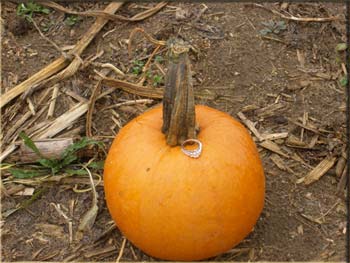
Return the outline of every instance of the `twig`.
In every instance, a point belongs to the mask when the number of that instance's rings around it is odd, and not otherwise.
[[[102,80],[102,84],[108,86],[115,88],[122,89],[122,90],[136,95],[148,97],[153,98],[162,98],[163,96],[163,89],[146,87],[144,86],[128,82],[115,79],[111,78],[105,78]]]
[[[90,98],[89,105],[86,118],[86,136],[88,137],[92,137],[92,128],[91,130],[92,124],[92,119],[93,111],[97,95],[100,90],[102,80],[99,80],[92,92],[92,94]]]
[[[148,60],[144,66],[142,70],[142,76],[139,81],[138,83],[139,85],[143,85],[146,79],[146,72],[148,69],[152,59],[157,52],[161,46],[162,45],[158,45],[154,50],[151,55],[148,59]]]
[[[84,189],[78,189],[78,187],[76,183],[72,190],[76,193],[83,193],[91,191],[93,191],[93,188],[91,187]],[[102,177],[100,175],[96,174],[94,175],[98,177],[97,183],[96,181],[96,184],[94,180],[94,187],[96,187],[100,185],[102,181]],[[79,182],[78,182],[79,184],[81,183]]]
[[[164,77],[166,74],[164,70],[161,65],[157,62],[154,63],[154,64],[159,70],[162,74]]]
[[[31,112],[34,117],[36,113],[35,110],[33,103],[30,98],[27,98],[26,101],[28,104],[29,109]]]
[[[163,97],[163,92],[164,92],[163,88],[155,88],[151,87],[143,86],[125,81],[120,80],[112,78],[101,76],[105,78],[102,81],[102,85],[104,85],[118,89],[120,89],[126,92],[137,95],[156,99],[162,99]],[[195,97],[201,99],[215,99],[216,95],[207,89],[205,89],[201,90],[195,91]],[[108,94],[112,91],[106,91]],[[97,97],[100,98],[101,96]]]
[[[257,138],[259,141],[263,141],[263,137],[261,135],[255,127],[253,123],[253,122],[248,119],[247,118],[242,112],[238,112],[237,115],[241,120],[248,128]]]
[[[345,167],[341,176],[341,178],[337,186],[337,194],[340,195],[343,193],[344,189],[346,186],[348,182],[349,176],[347,171],[348,171],[347,167]]]
[[[274,140],[287,138],[289,133],[287,132],[281,132],[281,133],[265,134],[260,135],[262,136],[263,140],[269,140],[273,141]]]
[[[124,237],[123,236],[123,240],[120,251],[119,252],[118,256],[116,260],[116,262],[119,262],[123,254],[126,242],[126,238]]]
[[[133,42],[132,41],[136,33],[142,33],[145,38],[152,43],[158,46],[166,46],[166,41],[160,41],[154,38],[150,35],[145,32],[144,29],[140,28],[135,28],[130,34],[128,44],[128,51],[129,57],[131,57],[132,45]],[[153,55],[155,54],[151,54],[151,56]]]
[[[90,208],[85,214],[81,220],[79,225],[78,227],[78,231],[77,235],[78,239],[81,239],[84,231],[86,230],[90,230],[94,223],[98,212],[98,204],[97,206],[98,200],[98,195],[96,191],[94,183],[90,170],[85,166],[84,165],[84,169],[88,172],[90,180],[92,191],[93,198],[92,199],[92,203]]]
[[[67,58],[67,54],[53,41],[49,39],[49,38],[44,35],[34,20],[34,19],[31,18],[30,20],[41,36],[41,37],[51,44],[56,50],[60,52],[60,53],[63,57]]]
[[[302,122],[302,123],[305,127],[307,125],[308,117],[308,112],[306,112],[304,111]],[[305,130],[302,126],[300,135],[300,139],[301,143],[303,141],[304,133]]]
[[[124,73],[119,69],[110,63],[105,63],[100,65],[102,66],[100,67],[105,68],[109,68],[113,70],[117,75],[125,76],[125,73]]]
[[[276,153],[286,158],[290,158],[290,156],[282,151],[279,146],[275,143],[271,141],[267,140],[266,140],[262,142],[258,145],[266,149]]]
[[[149,99],[138,99],[140,100],[135,100],[127,101],[119,103],[103,108],[101,111],[104,111],[110,109],[115,108],[126,105],[132,105],[142,103],[148,104],[153,102],[153,100]]]
[[[89,101],[85,98],[74,92],[70,90],[64,90],[66,91],[62,91],[62,92],[71,97],[77,101],[83,103],[85,103]]]
[[[88,57],[85,61],[83,66],[81,67],[84,68],[85,68],[91,64],[94,64],[95,63],[100,66],[102,63],[93,62],[98,58],[100,57],[104,54],[104,50],[103,49],[96,54]]]
[[[280,39],[268,36],[264,36],[264,35],[260,37],[263,39],[272,40],[277,42],[282,43],[287,45],[288,44],[284,41]]]
[[[259,7],[271,12],[285,19],[290,20],[302,22],[326,22],[338,20],[343,20],[342,18],[338,17],[327,17],[319,18],[301,17],[296,17],[292,15],[288,16],[285,15],[281,13],[276,10],[272,9],[270,9],[260,4],[258,4],[254,3],[253,5],[257,7]]]
[[[117,30],[117,27],[112,28],[114,29],[108,31],[102,35],[102,38],[104,38],[111,33]]]
[[[59,84],[56,84],[53,89],[52,95],[51,102],[49,106],[47,117],[49,118],[53,116],[55,108],[56,100],[58,96],[59,88]]]

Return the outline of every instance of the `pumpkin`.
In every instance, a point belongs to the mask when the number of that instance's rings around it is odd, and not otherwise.
[[[215,256],[228,250],[244,239],[252,230],[258,219],[264,204],[265,180],[262,166],[257,149],[249,133],[244,126],[227,114],[206,106],[196,105],[194,109],[195,123],[201,130],[194,136],[203,144],[203,150],[199,158],[191,158],[183,153],[180,145],[169,145],[168,137],[164,135],[164,107],[157,107],[146,112],[131,121],[121,129],[112,144],[105,162],[104,177],[105,197],[110,214],[123,234],[136,246],[151,256],[162,259],[188,261],[204,259]],[[180,74],[175,82],[180,86],[178,78],[185,78]],[[181,61],[175,62],[178,70]]]

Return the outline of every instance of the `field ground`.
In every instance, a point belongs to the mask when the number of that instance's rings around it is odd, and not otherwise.
[[[241,244],[224,254],[212,259],[218,261],[345,261],[346,220],[345,191],[341,181],[340,159],[345,150],[346,132],[345,52],[342,43],[346,42],[345,3],[271,3],[262,5],[241,3],[211,3],[171,3],[152,16],[139,22],[109,21],[80,56],[84,63],[74,75],[59,82],[58,94],[53,115],[47,119],[48,106],[51,102],[53,86],[45,86],[29,95],[25,101],[18,96],[2,108],[2,152],[15,140],[19,141],[18,132],[22,130],[31,135],[46,123],[65,113],[80,101],[90,100],[98,78],[97,72],[133,83],[137,82],[146,59],[156,47],[138,35],[132,58],[128,57],[127,46],[130,32],[138,26],[158,40],[166,40],[173,36],[179,36],[192,44],[200,52],[191,54],[194,90],[208,90],[214,97],[199,98],[196,102],[227,112],[238,119],[237,113],[241,111],[262,135],[280,133],[282,138],[257,143],[264,166],[266,178],[266,200],[264,210],[254,230]],[[89,177],[76,175],[59,180],[63,173],[41,181],[37,179],[15,179],[5,168],[2,173],[2,184],[5,189],[2,194],[2,261],[114,261],[121,254],[120,261],[155,261],[126,241],[120,254],[124,237],[114,228],[105,204],[102,183],[97,186],[99,211],[93,227],[79,242],[69,239],[69,221],[75,238],[80,220],[92,203],[91,191],[79,192],[75,190],[89,187]],[[2,2],[2,95],[62,55],[55,47],[41,36],[34,25],[16,14],[16,3]],[[146,98],[116,89],[95,101],[91,122],[92,135],[108,147],[120,127],[162,100]],[[96,19],[90,16],[74,16],[50,8],[50,13],[36,12],[32,17],[45,36],[64,50],[69,50],[88,30]],[[152,61],[144,85],[162,87],[164,78],[161,71],[166,69],[165,51],[161,48],[156,62]],[[54,137],[75,138],[86,135],[86,113]],[[130,17],[151,7],[156,4],[127,3],[116,14]],[[103,10],[107,3],[71,3],[63,6],[76,11]],[[17,196],[16,192],[25,189],[31,194],[32,187],[39,196],[23,209],[12,210],[33,196]],[[308,185],[300,180],[314,170],[320,178]],[[295,21],[292,16],[306,18],[341,17],[327,21]],[[16,150],[3,161],[12,164],[22,155]],[[125,73],[124,77],[118,75],[110,68],[102,68],[103,63],[110,63]],[[313,169],[321,162],[329,166],[323,174]],[[29,114],[23,123],[19,123],[31,106],[36,115]],[[97,95],[111,89],[105,84]],[[94,174],[102,175],[102,170],[95,170]],[[121,103],[120,107],[105,108]],[[68,216],[68,220],[59,211]]]

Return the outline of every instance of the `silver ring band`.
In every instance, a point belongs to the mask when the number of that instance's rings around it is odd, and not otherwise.
[[[181,147],[182,152],[186,155],[192,158],[198,158],[200,155],[202,151],[202,144],[199,140],[195,139],[189,139],[182,142]],[[193,150],[189,150],[185,149],[185,146],[190,143],[194,143],[198,145],[198,147],[197,148]]]

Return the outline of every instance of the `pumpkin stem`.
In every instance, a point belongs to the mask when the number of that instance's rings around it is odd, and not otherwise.
[[[165,135],[167,144],[171,146],[180,145],[184,140],[196,138],[195,117],[195,109],[193,88],[192,83],[191,68],[190,61],[188,57],[189,45],[179,39],[173,39],[168,42],[169,49],[168,56],[169,61],[168,70],[165,81],[165,87],[163,101],[163,124],[162,131]]]

